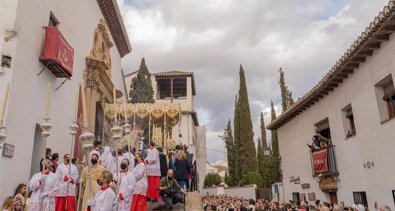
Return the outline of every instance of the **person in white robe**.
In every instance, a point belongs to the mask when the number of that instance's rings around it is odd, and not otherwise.
[[[57,183],[57,192],[55,200],[56,211],[71,211],[75,210],[75,205],[76,183],[78,180],[79,175],[78,170],[76,166],[70,163],[70,155],[66,154],[63,158],[64,158],[64,163],[59,165],[56,170],[56,174],[58,178]]]
[[[43,159],[42,164],[46,168],[41,172],[34,174],[29,183],[30,190],[33,191],[30,198],[29,207],[29,211],[55,211],[55,196],[57,191],[56,187],[57,181],[57,175],[50,171],[52,164],[51,160]]]
[[[98,164],[102,165],[101,164],[101,158],[102,142],[100,141],[94,141],[94,147],[89,154],[89,158],[91,158],[93,154],[99,155],[98,156]]]
[[[135,179],[133,173],[128,170],[129,163],[129,159],[124,159],[122,162],[120,168],[121,166],[120,176],[116,175],[114,177],[114,181],[116,184],[115,188],[117,188],[119,201],[117,205],[117,207],[118,211],[129,211],[131,210],[132,198],[135,181]]]
[[[113,175],[108,171],[104,171],[100,177],[98,181],[99,185],[101,185],[101,189],[96,193],[95,198],[91,200],[88,202],[89,206],[88,210],[93,211],[116,211],[117,198],[116,195],[112,189],[111,190],[110,183],[111,183],[113,179]]]
[[[133,169],[135,165],[135,157],[132,153],[128,147],[127,145],[125,148],[125,151],[123,155],[124,159],[128,159],[130,164],[129,165],[128,169],[129,171],[133,171]]]
[[[161,171],[160,170],[160,163],[159,154],[156,148],[155,147],[155,143],[151,141],[150,143],[150,147],[147,151],[147,156],[145,160],[146,166],[148,185],[147,195],[146,195],[152,202],[156,202],[160,197],[158,186],[160,182]]]
[[[123,151],[122,149],[118,149],[117,152],[117,157],[116,159],[114,158],[109,170],[113,175],[117,174],[120,170],[120,166],[122,162],[123,158],[124,159],[123,155]]]
[[[136,159],[138,164],[136,166],[133,170],[133,175],[135,179],[135,183],[133,192],[132,203],[131,211],[146,211],[147,209],[147,199],[146,197],[148,186],[146,171],[146,168],[141,154],[140,153],[136,153]]]
[[[109,146],[105,146],[103,152],[101,156],[102,161],[101,164],[106,170],[110,171],[112,163],[113,163],[114,158],[111,153],[111,150]]]

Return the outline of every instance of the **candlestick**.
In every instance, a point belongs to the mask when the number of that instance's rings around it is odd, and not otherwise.
[[[8,99],[10,85],[9,82],[6,86],[4,97],[3,102],[2,109],[0,115],[0,122],[3,122],[6,108]]]
[[[81,81],[81,87],[80,85],[81,95],[83,107],[83,119],[86,124],[87,122],[87,111],[86,106],[85,91],[85,86],[84,81]]]
[[[51,84],[52,83],[48,82],[47,95],[46,103],[46,107],[45,114],[48,114],[49,112],[50,101],[51,89]]]
[[[125,117],[125,121],[127,121],[127,109],[126,102],[126,98],[125,95],[123,99],[124,113]]]

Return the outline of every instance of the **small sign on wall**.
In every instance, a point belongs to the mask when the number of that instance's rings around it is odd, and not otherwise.
[[[3,148],[2,156],[5,157],[12,158],[14,155],[15,146],[10,144],[4,143]]]
[[[308,193],[308,197],[309,201],[316,201],[316,197],[314,192],[310,193]]]

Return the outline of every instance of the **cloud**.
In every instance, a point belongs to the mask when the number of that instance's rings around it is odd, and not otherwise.
[[[228,119],[232,119],[235,95],[238,89],[238,72],[240,63],[245,68],[255,136],[259,137],[259,113],[263,111],[269,114],[265,115],[266,124],[270,121],[270,101],[274,101],[277,111],[280,112],[280,93],[278,85],[278,70],[281,66],[285,72],[286,81],[296,99],[302,96],[319,81],[354,40],[386,4],[387,0],[372,1],[368,0],[300,0],[280,1],[258,0],[241,1],[233,0],[203,0],[195,1],[173,0],[118,0],[133,47],[133,52],[122,61],[124,70],[126,74],[138,68],[141,57],[145,57],[150,72],[158,72],[174,69],[194,72],[197,90],[195,102],[200,122],[206,124],[207,132],[207,148],[225,150],[218,139]],[[217,153],[208,151],[209,160],[220,159]]]

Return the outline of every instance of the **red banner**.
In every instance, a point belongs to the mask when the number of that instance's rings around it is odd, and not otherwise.
[[[323,149],[312,152],[312,156],[313,168],[314,174],[324,173],[328,172],[328,151],[325,147],[325,149]]]
[[[73,69],[74,49],[70,46],[57,27],[45,27],[45,38],[43,51],[40,59],[56,76],[61,77],[71,77],[72,75]]]

